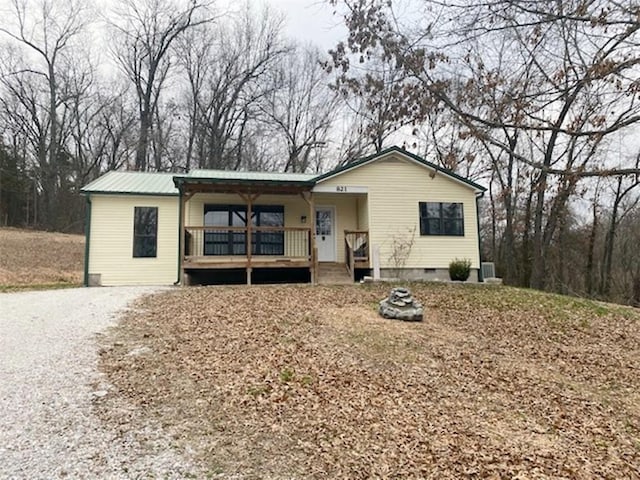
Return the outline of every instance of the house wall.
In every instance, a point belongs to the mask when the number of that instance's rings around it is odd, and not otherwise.
[[[368,203],[368,199],[366,195],[362,195],[357,198],[357,206],[358,226],[357,230],[369,230],[369,220]]]
[[[471,260],[473,268],[480,268],[476,212],[475,193],[472,189],[441,173],[434,173],[431,169],[404,158],[397,154],[392,154],[387,158],[378,160],[361,166],[319,183],[324,186],[366,186],[368,190],[366,210],[368,214],[364,216],[364,207],[360,207],[360,218],[368,218],[370,250],[375,246],[380,247],[380,263],[382,269],[398,267],[394,260],[395,240],[413,238],[413,244],[404,266],[409,269],[448,268],[449,262],[455,258],[467,258]],[[419,224],[419,202],[463,202],[465,236],[421,236]]]
[[[91,198],[91,214],[90,247],[88,261],[88,271],[90,278],[99,279],[99,283],[106,286],[121,285],[171,285],[176,281],[178,264],[178,232],[179,204],[178,197],[131,195],[101,195],[93,194]],[[158,207],[157,258],[133,258],[134,207]]]

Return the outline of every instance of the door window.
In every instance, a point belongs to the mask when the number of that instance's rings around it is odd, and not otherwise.
[[[318,210],[316,213],[316,235],[321,236],[328,236],[332,235],[332,212],[329,210]]]

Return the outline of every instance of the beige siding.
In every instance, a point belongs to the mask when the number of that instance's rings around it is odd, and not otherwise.
[[[106,195],[92,195],[91,230],[89,261],[89,274],[100,274],[102,285],[169,285],[176,281],[178,264],[178,197]],[[133,258],[134,207],[158,207],[158,233],[157,258]]]
[[[368,190],[368,216],[368,227],[370,234],[370,246],[379,246],[381,268],[395,268],[393,259],[394,239],[410,237],[412,231],[414,238],[413,245],[405,266],[409,268],[447,268],[450,261],[455,258],[470,258],[473,268],[479,268],[479,262],[475,194],[472,189],[440,173],[433,174],[431,170],[413,162],[394,155],[362,166],[322,182],[318,185],[335,186],[366,186]],[[463,202],[465,237],[445,236],[420,236],[419,223],[419,202]],[[363,217],[361,206],[359,218]]]
[[[368,199],[366,195],[362,195],[357,198],[358,222],[358,230],[368,230],[369,226],[369,218],[368,203]]]

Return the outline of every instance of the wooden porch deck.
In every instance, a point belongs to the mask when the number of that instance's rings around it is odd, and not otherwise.
[[[209,255],[205,256],[186,256],[183,262],[184,269],[214,269],[253,268],[311,268],[312,262],[309,257],[291,257],[279,255],[253,255],[250,259],[244,255],[224,256]]]
[[[206,226],[185,226],[184,231],[182,269],[185,274],[187,270],[204,270],[243,269],[247,270],[247,283],[251,283],[251,273],[253,269],[309,269],[312,283],[318,283],[318,269],[317,250],[312,228],[308,227]],[[345,231],[346,262],[341,264],[340,270],[344,271],[346,278],[353,282],[355,277],[355,268],[369,268],[368,247],[368,231]],[[228,252],[243,252],[235,255],[229,255]]]

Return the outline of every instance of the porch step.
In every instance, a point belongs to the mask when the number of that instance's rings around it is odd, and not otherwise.
[[[345,264],[323,262],[318,264],[318,284],[351,284],[352,281]]]

